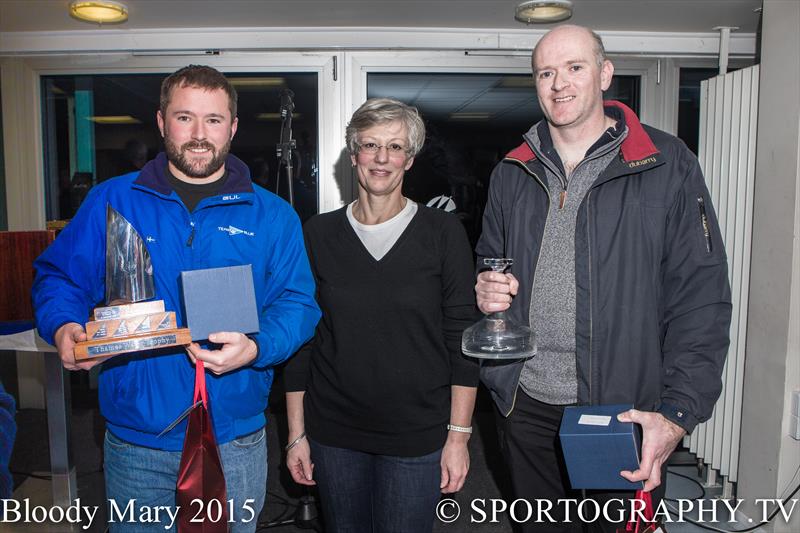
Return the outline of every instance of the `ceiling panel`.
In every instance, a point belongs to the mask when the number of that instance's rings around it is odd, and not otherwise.
[[[121,25],[109,25],[105,28],[132,29],[170,28],[305,27],[361,27],[372,28],[395,27],[521,29],[526,27],[513,18],[517,0],[350,0],[238,0],[216,1],[192,0],[121,0],[129,9],[129,20]],[[717,26],[738,26],[741,32],[755,33],[759,16],[753,11],[761,5],[761,0],[573,0],[575,14],[569,22],[590,26],[598,30],[708,32]],[[68,14],[68,0],[0,0],[0,31],[34,31],[89,30],[98,27],[71,18]]]

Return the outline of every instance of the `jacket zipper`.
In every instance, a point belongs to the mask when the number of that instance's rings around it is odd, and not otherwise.
[[[590,224],[591,216],[591,205],[590,201],[592,189],[587,192],[586,200],[587,210],[587,220],[586,224],[587,228],[588,260],[589,288],[588,286],[589,312],[589,339],[588,348],[589,370],[588,382],[589,394],[588,402],[591,406],[593,403],[592,389],[593,373],[592,348],[593,331],[592,286],[592,253],[591,230]]]
[[[562,190],[559,195],[559,210],[563,209],[565,205],[568,192],[569,179],[566,175],[566,171],[565,170],[563,177],[558,172],[554,172],[554,174],[557,178],[562,188]],[[549,189],[548,191],[548,198],[549,196]]]
[[[190,221],[191,231],[190,235],[187,241],[186,246],[191,248],[192,246],[195,235],[195,223],[192,221]]]
[[[586,194],[587,217],[586,224],[587,233],[589,289],[588,291],[589,309],[589,327],[588,356],[589,369],[588,378],[588,404],[593,406],[593,393],[592,389],[593,377],[593,359],[592,355],[593,335],[592,269],[592,253],[591,230],[591,194],[597,183],[594,183],[589,189]],[[604,156],[622,142],[618,143],[614,143],[612,146],[598,154],[594,154],[588,158],[580,162],[573,171],[573,173],[577,171],[581,164],[587,161]],[[566,197],[566,190],[562,193],[562,197]],[[576,362],[577,360],[577,351],[576,353]]]
[[[548,159],[542,156],[540,159],[545,167],[548,167],[553,174],[557,179],[562,189],[559,195],[559,200],[558,205],[560,210],[564,208],[566,202],[568,191],[569,181],[567,177],[562,175],[561,171]],[[537,181],[544,187],[548,195],[549,202],[548,206],[552,204],[552,200],[550,196],[550,190],[536,177]]]
[[[708,254],[712,253],[713,249],[710,231],[709,227],[708,220],[705,208],[703,196],[698,196],[697,199],[700,215],[700,220],[705,240],[706,250]]]
[[[523,168],[534,178],[545,191],[548,199],[547,211],[545,221],[545,226],[543,229],[543,235],[546,230],[547,221],[549,217],[549,212],[552,205],[552,201],[549,190],[535,173],[531,172],[523,163]],[[505,416],[506,417],[510,416],[515,407],[518,392],[521,380],[521,373],[520,371],[512,400],[512,404]],[[532,281],[531,292],[535,286],[536,276],[536,268],[538,265],[539,255],[537,255],[536,264],[534,264],[534,273]]]
[[[593,364],[592,351],[593,329],[592,274],[592,253],[591,230],[590,222],[591,218],[591,194],[595,185],[593,184],[586,193],[586,198],[587,218],[586,222],[587,238],[587,244],[589,287],[588,293],[589,307],[589,331],[588,354],[589,371],[588,374],[588,404],[593,405],[592,387],[593,377]],[[574,174],[582,163],[605,156],[608,152],[616,147],[616,143],[614,145],[598,154],[594,154],[580,162],[573,171]],[[566,191],[564,191],[562,198],[566,196]],[[576,351],[576,365],[577,363],[577,349]]]
[[[568,194],[569,179],[564,172],[563,180],[560,173],[553,170],[552,165],[550,169],[557,178],[562,188],[562,190],[559,195],[559,209],[563,209],[565,205]],[[590,161],[604,156],[618,145],[616,141],[604,150],[599,153],[595,153],[579,162],[573,170],[571,174],[574,174],[584,162]],[[543,164],[546,164],[543,158]]]
[[[595,183],[589,189],[586,194],[587,219],[586,219],[588,267],[589,285],[588,295],[589,305],[589,329],[588,356],[589,369],[588,376],[588,405],[593,405],[593,394],[592,390],[593,376],[593,359],[592,355],[593,337],[593,305],[592,296],[593,292],[592,287],[592,252],[591,229],[591,197],[594,187],[599,184]],[[576,352],[576,365],[577,363],[577,350]],[[608,152],[604,152],[600,157]]]

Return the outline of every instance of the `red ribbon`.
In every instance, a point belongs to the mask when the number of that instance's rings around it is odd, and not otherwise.
[[[632,511],[632,515],[625,528],[627,532],[639,533],[641,524],[640,523],[642,517],[647,525],[654,523],[654,509],[650,492],[646,492],[642,490],[637,490],[634,497],[634,501],[639,500],[643,501],[645,505],[644,508],[640,514]]]
[[[176,502],[178,506],[178,533],[225,533],[228,529],[227,499],[224,474],[211,420],[203,362],[197,359],[195,369],[195,386],[193,404],[201,403],[190,412],[187,427],[178,476],[176,491]]]

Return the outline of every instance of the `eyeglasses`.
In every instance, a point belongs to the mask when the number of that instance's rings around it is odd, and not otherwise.
[[[396,156],[408,154],[408,149],[399,143],[390,143],[386,145],[379,145],[373,142],[367,142],[365,143],[356,143],[360,150],[361,151],[370,154],[374,154],[378,153],[380,149],[385,147],[388,153]]]

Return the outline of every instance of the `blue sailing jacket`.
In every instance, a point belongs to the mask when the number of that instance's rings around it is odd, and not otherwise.
[[[179,325],[186,325],[181,302],[179,277],[180,271],[248,264],[252,265],[257,305],[260,313],[260,333],[255,337],[259,350],[255,363],[219,376],[206,372],[212,419],[219,444],[262,428],[273,375],[272,367],[290,357],[312,334],[321,314],[314,298],[315,286],[306,254],[299,219],[289,204],[251,182],[246,164],[231,155],[225,160],[228,177],[219,194],[203,199],[191,214],[170,186],[166,176],[167,160],[163,152],[139,171],[95,185],[73,219],[53,243],[35,262],[36,276],[32,293],[39,335],[52,344],[55,331],[66,322],[86,323],[92,308],[104,303],[105,275],[106,203],[112,206],[133,225],[146,244],[152,258],[156,298],[164,301],[166,310],[176,312]],[[112,434],[135,444],[163,450],[181,450],[185,431],[185,420],[162,437],[157,436],[191,404],[194,385],[194,368],[183,348],[168,351],[140,352],[113,357],[101,365],[99,396],[101,411]]]

